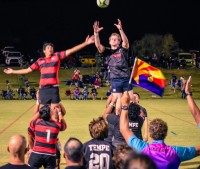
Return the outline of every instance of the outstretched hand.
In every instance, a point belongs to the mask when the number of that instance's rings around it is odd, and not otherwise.
[[[116,19],[118,20],[118,23],[117,24],[113,24],[119,29],[117,30],[122,30],[122,24],[120,19]]]
[[[9,68],[5,69],[4,68],[4,73],[8,74],[12,74],[13,73],[13,69]]]
[[[189,76],[188,80],[187,80],[185,88],[185,92],[186,94],[191,92],[191,82],[192,78],[193,77]]]
[[[89,45],[90,44],[94,43],[94,35],[90,36],[88,35],[86,38],[85,42]]]
[[[122,96],[121,101],[122,106],[128,106],[130,102],[130,97],[128,91],[125,91]]]
[[[99,21],[95,21],[93,25],[94,34],[95,33],[99,33],[102,29],[103,31],[103,27],[99,27]]]

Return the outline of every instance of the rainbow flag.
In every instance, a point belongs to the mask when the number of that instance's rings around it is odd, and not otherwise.
[[[137,58],[135,58],[135,61],[131,76],[132,80],[132,83],[135,85],[145,89],[160,96],[163,96],[166,83],[166,80],[163,74],[160,69],[157,68],[152,66],[145,62]]]

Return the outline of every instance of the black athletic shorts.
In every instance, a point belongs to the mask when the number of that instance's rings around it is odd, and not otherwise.
[[[48,86],[43,86],[45,87],[41,87],[39,90],[39,103],[45,105],[45,104],[49,104],[53,103],[55,104],[60,102],[59,88],[58,87]]]
[[[55,169],[56,165],[56,156],[47,155],[43,154],[39,154],[32,152],[29,159],[28,164],[32,167],[37,168],[41,168],[43,165],[44,169]]]
[[[59,149],[58,148],[56,144],[56,159],[60,159],[61,154]]]

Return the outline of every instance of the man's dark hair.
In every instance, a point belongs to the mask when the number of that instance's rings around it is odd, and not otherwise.
[[[104,119],[102,118],[104,117],[99,117],[96,119],[94,119],[90,122],[89,127],[90,134],[92,138],[101,139],[103,139],[107,137],[108,133],[108,126]]]
[[[140,106],[138,104],[134,103],[130,103],[128,111],[128,117],[130,121],[135,121],[133,120],[137,119],[140,114]]]
[[[162,120],[162,119],[157,118],[153,120],[150,123],[149,131],[150,133],[150,137],[155,140],[163,140],[165,139],[167,135],[168,129],[167,123]]]
[[[140,100],[140,97],[139,93],[135,92],[133,93],[136,94]]]
[[[50,42],[45,42],[43,45],[43,50],[45,50],[47,46],[50,46],[54,48],[54,44]]]
[[[50,114],[50,106],[49,105],[45,105],[39,109],[39,113],[41,118],[46,121],[49,121],[51,117]]]
[[[136,154],[136,151],[125,143],[123,144],[119,144],[116,149],[115,151],[112,159],[115,167],[117,169],[124,169],[125,164],[128,159]]]
[[[148,169],[157,169],[157,167],[154,161],[148,156],[144,154],[138,154],[140,153],[136,154],[132,156],[126,161],[125,166],[124,168],[128,169],[132,169],[134,167],[130,165],[134,164],[133,165],[135,164],[133,163],[139,163],[141,168]]]
[[[76,163],[80,162],[83,156],[83,145],[81,141],[76,138],[70,137],[72,138],[69,138],[64,147],[64,150],[66,155],[69,160],[75,163]],[[72,144],[73,141],[74,144]],[[71,143],[71,146],[70,144]]]

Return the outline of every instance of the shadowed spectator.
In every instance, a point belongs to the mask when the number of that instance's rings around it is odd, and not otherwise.
[[[131,147],[126,144],[120,144],[116,149],[115,153],[114,151],[113,161],[115,168],[116,169],[125,169],[125,164],[127,160],[136,154],[136,153]]]
[[[126,162],[124,168],[127,169],[157,169],[157,167],[155,163],[153,162],[151,158],[144,154],[135,154],[129,158]]]
[[[86,169],[83,165],[83,145],[80,140],[79,140],[76,138],[69,138],[64,147],[64,156],[67,166],[65,169]]]
[[[20,135],[15,135],[10,138],[7,149],[9,153],[10,157],[9,163],[0,167],[0,169],[34,169],[25,164],[25,155],[27,151],[26,144],[26,138],[24,136]]]

